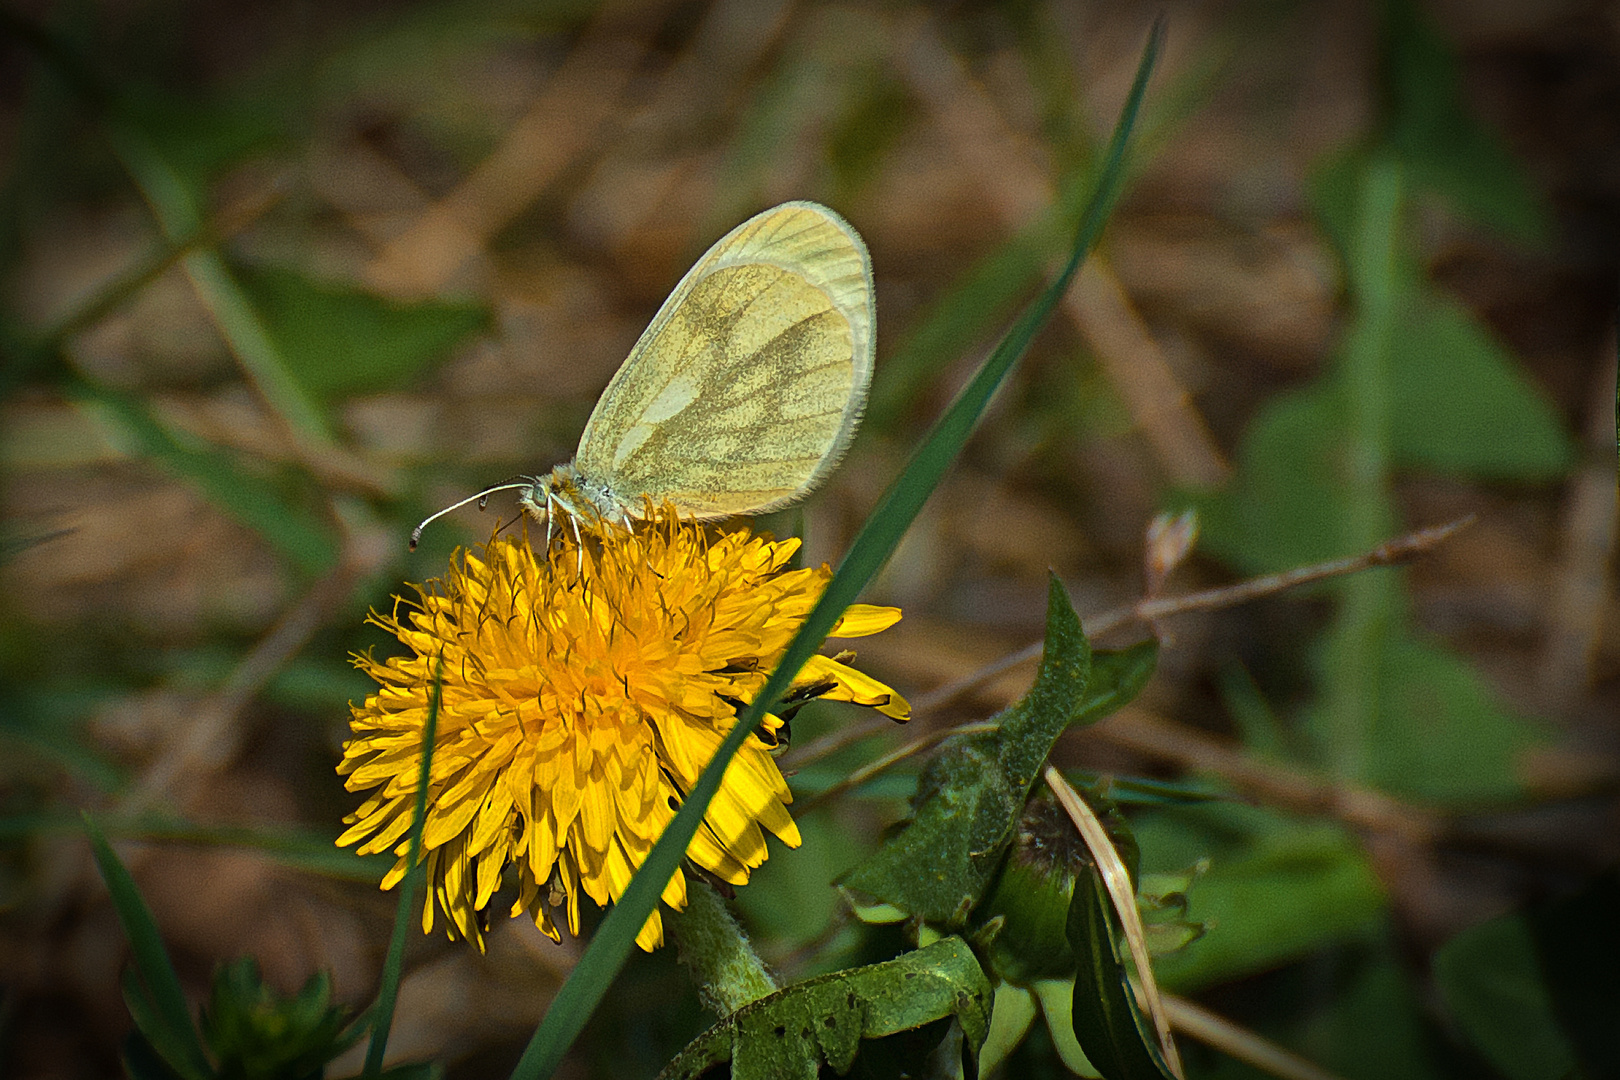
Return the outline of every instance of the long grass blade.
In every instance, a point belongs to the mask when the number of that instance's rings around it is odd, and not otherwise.
[[[170,1051],[167,1063],[186,1080],[201,1080],[212,1075],[199,1035],[193,1023],[184,994],[153,917],[128,870],[111,847],[104,834],[87,811],[82,818],[98,868],[106,884],[134,955],[135,965],[146,992],[145,1002],[152,1007],[146,1022],[159,1026],[152,1041]]]
[[[436,662],[424,731],[408,851],[407,872],[400,886],[401,891],[376,1003],[370,1011],[372,1026],[362,1076],[369,1079],[380,1075],[400,984],[406,938],[413,919],[417,893],[426,871],[420,860],[431,764],[442,697],[442,676],[443,658],[441,653]]]
[[[1097,241],[1123,181],[1126,148],[1162,41],[1162,24],[1154,24],[1129,95],[1111,139],[1097,185],[1062,273],[1025,311],[971,381],[936,424],[861,531],[822,596],[764,686],[721,745],[619,901],[610,910],[542,1020],[512,1075],[513,1080],[539,1080],[552,1074],[628,958],[636,936],[686,852],[733,756],[847,608],[882,567],[964,443],[996,390],[1064,294],[1082,262]]]

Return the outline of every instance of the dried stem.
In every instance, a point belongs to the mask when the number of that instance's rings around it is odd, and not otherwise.
[[[1150,622],[1177,614],[1228,607],[1272,595],[1313,582],[1355,573],[1370,568],[1401,563],[1428,552],[1476,520],[1470,515],[1440,526],[1419,530],[1391,540],[1359,555],[1322,562],[1254,578],[1224,587],[1169,598],[1149,599],[1084,620],[1087,636],[1097,637],[1134,622]],[[943,706],[1011,669],[1039,658],[1044,643],[1036,642],[995,661],[962,678],[912,700],[918,713]]]
[[[1337,1075],[1294,1053],[1186,999],[1166,994],[1164,1004],[1171,1023],[1176,1030],[1283,1080],[1342,1080]]]
[[[1361,555],[1317,563],[1251,579],[1225,587],[1163,599],[1148,599],[1083,620],[1087,635],[1097,637],[1134,622],[1149,622],[1185,612],[1222,608],[1272,595],[1295,587],[1372,568],[1400,563],[1427,552],[1476,520],[1471,515],[1440,526],[1409,533],[1385,543]],[[1039,659],[1044,643],[1038,641],[1004,656],[951,683],[912,699],[915,715],[944,706],[1021,665]],[[883,719],[852,726],[809,744],[793,756],[792,763],[798,769],[866,739],[894,729],[893,722]],[[885,769],[900,759],[886,760]]]
[[[979,733],[997,730],[1000,724],[989,722],[975,722],[935,731],[919,737],[855,770],[826,789],[797,804],[794,809],[794,817],[802,817],[823,803],[861,785],[904,759],[928,749],[953,736]]]
[[[1264,803],[1308,814],[1331,816],[1355,828],[1390,835],[1418,845],[1429,843],[1443,831],[1443,820],[1431,811],[1404,803],[1375,790],[1330,782],[1313,774],[1256,757],[1235,746],[1190,727],[1129,706],[1088,730],[1087,735],[1188,770],[1218,777],[1240,793]]]
[[[361,568],[345,559],[312,587],[250,651],[215,692],[199,703],[186,725],[146,772],[118,809],[120,814],[139,815],[171,792],[180,778],[199,769],[220,767],[235,753],[239,740],[237,718],[257,694],[301,650],[348,595]]]
[[[1101,822],[1083,799],[1053,766],[1047,764],[1043,777],[1084,841],[1098,869],[1118,917],[1134,964],[1144,1006],[1154,1025],[1165,1062],[1176,1077],[1181,1078],[1185,1073],[1171,1031],[1171,1024],[1153,974],[1146,942],[1146,937],[1129,872]]]

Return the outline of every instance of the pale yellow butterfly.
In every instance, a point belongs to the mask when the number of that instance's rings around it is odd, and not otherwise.
[[[685,517],[708,519],[779,509],[806,496],[830,474],[850,444],[866,400],[874,356],[875,305],[870,258],[858,234],[838,215],[817,203],[787,202],[745,221],[713,245],[677,284],[604,391],[588,421],[573,460],[546,474],[492,487],[428,518],[413,532],[413,546],[423,527],[441,514],[498,490],[520,488],[519,505],[550,524],[553,513],[626,522],[643,515],[648,497],[655,507],[669,501]]]

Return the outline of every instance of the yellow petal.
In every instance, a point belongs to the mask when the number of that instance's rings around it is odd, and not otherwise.
[[[900,608],[859,604],[847,608],[828,636],[835,638],[868,636],[889,628],[900,620],[902,613]]]
[[[811,658],[794,681],[797,686],[822,681],[832,681],[836,686],[819,696],[829,700],[847,701],[872,708],[898,721],[909,720],[911,712],[909,704],[904,697],[885,684],[830,657],[816,655]]]

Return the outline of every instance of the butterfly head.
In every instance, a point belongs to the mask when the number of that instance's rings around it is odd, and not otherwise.
[[[535,478],[522,488],[518,501],[523,510],[538,521],[554,522],[558,513],[583,521],[608,520],[626,522],[635,515],[632,506],[606,485],[585,477],[571,461],[556,467],[549,473]]]

